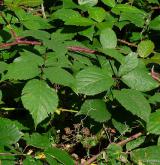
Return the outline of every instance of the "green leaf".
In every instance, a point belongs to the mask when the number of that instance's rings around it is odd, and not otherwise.
[[[34,30],[43,29],[48,29],[53,27],[48,23],[47,19],[41,18],[43,17],[36,16],[30,13],[28,13],[23,10],[18,8],[15,13],[18,18],[23,25],[28,29]]]
[[[125,58],[118,50],[114,49],[101,49],[103,50],[99,50],[106,55],[107,55],[114,58],[115,59],[122,64],[124,64],[125,60]]]
[[[160,93],[155,93],[154,95],[149,98],[149,102],[152,104],[155,104],[160,102]]]
[[[120,91],[117,90],[113,92],[114,96],[123,107],[128,111],[132,113],[132,114],[137,116],[147,122],[148,122],[150,113],[151,112],[151,108],[147,100],[142,94],[141,92],[131,89],[123,89]]]
[[[34,120],[36,126],[47,117],[50,113],[53,114],[56,110],[58,103],[58,97],[55,91],[56,90],[51,89],[45,82],[38,80],[34,79],[29,81],[28,81],[24,88],[23,87],[22,95],[21,100],[22,98],[22,102],[25,108],[29,110]]]
[[[134,140],[127,143],[126,146],[127,150],[132,150],[138,147],[144,142],[146,137],[144,136],[142,136]]]
[[[89,67],[77,73],[76,78],[77,82],[75,91],[78,93],[82,93],[88,95],[93,95],[98,94],[107,90],[112,86],[114,81],[113,80],[111,75],[104,70],[99,68],[93,67]]]
[[[42,41],[50,38],[50,34],[48,32],[40,30],[26,30],[22,32],[21,36],[26,37],[30,36],[36,38],[34,39],[38,39]]]
[[[5,159],[4,156],[3,157],[2,156],[0,157],[1,161],[0,161],[2,165],[11,165],[11,164],[15,164],[16,163],[15,158],[10,158],[11,156],[6,156]],[[12,160],[12,159],[14,159]],[[2,158],[1,157],[2,157]]]
[[[139,14],[143,17],[146,17],[147,13],[143,10],[141,10],[132,5],[130,5],[126,3],[127,4],[117,4],[113,9],[112,7],[112,12],[114,12],[116,14],[121,14],[123,12],[127,12],[125,13],[132,14],[130,13],[135,14]]]
[[[101,0],[104,4],[110,7],[114,7],[116,4],[115,0]]]
[[[119,71],[119,76],[125,75],[126,74],[136,68],[138,64],[138,61],[137,54],[132,52],[133,53],[131,53],[125,57],[125,59],[124,63],[120,66]]]
[[[152,113],[151,114],[149,118],[149,122],[147,124],[147,130],[148,132],[153,134],[160,135],[160,123],[159,125],[160,117],[160,109],[157,109],[159,110],[155,110],[157,111]]]
[[[160,53],[156,53],[150,58],[144,59],[145,64],[152,63],[160,64]]]
[[[76,17],[78,18],[72,17],[74,18],[68,19],[65,21],[65,25],[69,25],[82,26],[89,26],[94,25],[95,22],[90,19],[83,17]]]
[[[49,137],[46,136],[48,135],[45,135],[37,133],[34,133],[30,135],[29,134],[25,134],[23,138],[25,141],[26,139],[27,145],[33,146],[39,148],[45,148],[50,146],[51,144],[50,139],[49,141]]]
[[[102,30],[100,34],[100,41],[102,45],[102,46],[104,49],[107,48],[115,48],[117,45],[117,39],[116,34],[111,28],[107,28],[103,30]]]
[[[9,165],[17,163],[16,162],[16,156],[10,153],[10,150],[7,148],[11,147],[9,146],[4,147],[6,146],[0,146],[0,152],[3,153],[7,153],[5,155],[1,154],[3,155],[0,155],[0,161],[2,165]]]
[[[137,32],[132,32],[132,36],[130,38],[130,42],[135,42],[140,41],[142,37],[144,37],[141,33]]]
[[[49,158],[56,159],[60,162],[65,165],[74,165],[74,161],[72,159],[68,154],[68,153],[60,149],[54,147],[46,149],[44,153],[45,153],[47,159],[49,156]]]
[[[106,16],[106,12],[103,8],[97,7],[91,7],[93,8],[89,8],[88,12],[90,17],[91,18],[98,22],[102,22],[105,18]]]
[[[55,159],[51,156],[47,155],[46,160],[49,164],[50,165],[61,165],[61,163],[60,163]]]
[[[145,17],[144,17],[140,14],[136,13],[124,12],[122,12],[120,16],[119,22],[120,20],[120,22],[129,21],[133,24],[134,24],[138,27],[141,27],[141,29],[144,25],[145,21]]]
[[[4,79],[8,79],[21,80],[26,80],[34,77],[39,75],[41,71],[40,70],[38,67],[44,63],[42,58],[41,57],[34,54],[30,52],[26,51],[24,52],[20,52],[21,56],[17,58],[12,62],[14,63],[9,64],[7,69],[8,71],[6,75],[5,74]]]
[[[160,146],[160,135],[158,139],[157,145]]]
[[[160,15],[158,16],[152,20],[150,21],[149,28],[153,30],[160,30]]]
[[[146,0],[150,3],[157,4],[159,4],[158,0]]]
[[[88,38],[92,41],[94,33],[95,33],[94,26],[92,26],[84,30],[79,32],[79,34]]]
[[[45,62],[46,68],[54,66],[52,67],[59,67],[70,68],[71,64],[70,61],[69,61],[67,56],[59,56],[59,54],[54,52],[50,52],[46,53],[46,56],[47,58]]]
[[[106,12],[105,21],[101,22],[96,24],[96,27],[101,31],[104,29],[108,28],[112,28],[113,26],[116,22],[116,18],[115,18],[108,12]]]
[[[97,4],[98,2],[98,0],[78,0],[78,4],[81,5],[93,6]]]
[[[0,146],[5,146],[13,144],[15,144],[21,137],[23,135],[13,123],[13,122],[8,119],[2,118],[0,118]]]
[[[71,0],[63,0],[63,8],[72,8],[70,9],[74,8],[78,8],[79,6]]]
[[[64,56],[67,52],[67,48],[63,43],[55,41],[56,40],[45,40],[44,42],[44,46],[45,46],[50,49],[51,49],[55,52],[60,56]]]
[[[112,119],[112,123],[113,125],[116,129],[117,130],[121,133],[119,134],[124,134],[128,132],[131,132],[131,128],[125,123],[120,122],[116,121],[118,120]]]
[[[55,12],[54,13],[54,18],[63,20],[64,21],[66,25],[70,25],[83,26],[89,26],[94,24],[94,20],[93,22],[92,20],[85,17],[82,17],[77,11],[70,9],[60,9]]]
[[[51,34],[51,40],[55,40],[54,41],[63,43],[65,41],[72,40],[74,38],[75,34],[76,33],[65,33],[64,34],[63,29],[60,29],[55,32]]]
[[[60,9],[53,13],[53,18],[60,19],[64,21],[64,22],[68,20],[66,19],[78,18],[82,16],[76,11],[72,9],[62,9],[64,8]]]
[[[127,74],[122,77],[122,81],[131,88],[134,89],[141,91],[149,91],[158,87],[159,85],[159,83],[153,79],[146,69],[147,68],[142,67],[143,64],[141,63],[139,63],[138,67],[137,67],[133,70]]]
[[[154,47],[154,43],[150,40],[144,40],[146,41],[141,41],[138,45],[137,51],[140,57],[144,58],[149,56],[153,51],[155,46]]]
[[[108,111],[106,107],[106,105],[104,101],[99,99],[93,99],[91,100],[86,100],[81,107],[81,108],[78,114],[76,115],[86,115],[90,117],[96,121],[99,122],[103,122],[107,121],[111,118],[111,114]]]
[[[28,154],[25,160],[24,158],[23,165],[43,165],[43,164],[40,160],[36,159],[29,155]],[[56,164],[55,163],[55,165],[56,165]]]
[[[13,0],[14,4],[18,5],[19,6],[23,6],[34,7],[38,6],[43,3],[43,0]]]
[[[6,69],[7,71],[7,66],[8,64],[4,62],[0,61],[0,74],[4,72]]]
[[[139,27],[143,27],[145,22],[145,17],[146,19],[147,13],[143,10],[141,10],[132,5],[124,4],[117,4],[113,9],[112,7],[112,12],[118,15],[120,15],[120,17],[119,21],[124,21],[128,20],[132,23]]]
[[[49,68],[45,68],[44,72],[44,76],[49,79],[52,83],[54,83],[62,85],[72,87],[76,82],[74,81],[76,81],[72,75],[68,72],[65,70],[59,67],[47,67]]]
[[[137,149],[131,152],[131,160],[137,164],[159,164],[160,160],[159,154],[160,152],[160,147],[158,146],[149,146],[149,147]]]
[[[119,145],[115,143],[110,143],[112,144],[109,144],[106,150],[107,155],[109,162],[109,164],[117,164],[116,161],[117,163],[116,159],[117,161],[121,155],[122,151],[122,146]],[[115,163],[112,162],[113,160],[114,162]]]

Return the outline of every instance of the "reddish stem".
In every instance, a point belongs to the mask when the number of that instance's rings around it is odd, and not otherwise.
[[[155,72],[154,71],[154,65],[151,70],[151,74],[152,78],[159,82],[160,82],[160,74]]]
[[[23,40],[18,38],[17,37],[15,41],[12,41],[14,42],[0,44],[0,48],[4,48],[16,45],[41,45],[42,43],[37,41],[33,41]]]

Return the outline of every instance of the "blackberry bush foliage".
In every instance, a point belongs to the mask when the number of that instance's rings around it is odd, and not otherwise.
[[[159,0],[74,0],[57,0],[53,1],[45,0],[5,0],[0,2],[0,164],[20,164],[29,165],[33,164],[64,165],[71,165],[78,164],[85,165],[94,163],[99,165],[126,164],[160,164],[160,159],[159,155],[160,149],[160,95],[159,91],[160,81],[160,52],[159,40],[160,32],[160,4]]]

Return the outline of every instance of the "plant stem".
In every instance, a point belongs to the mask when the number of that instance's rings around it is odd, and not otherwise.
[[[43,17],[44,18],[46,19],[46,16],[44,7],[43,2],[41,5],[41,9]]]
[[[6,153],[0,153],[1,156],[26,156],[28,154],[18,154]]]
[[[60,108],[57,110],[64,112],[70,112],[77,113],[79,111],[66,109]]]
[[[115,143],[119,145],[122,146],[131,141],[135,139],[136,139],[142,135],[142,132],[138,132],[140,133],[135,134],[128,138],[117,143]],[[95,155],[91,158],[86,161],[85,163],[81,164],[82,165],[89,165],[93,162],[101,155],[103,155],[101,154],[105,151],[101,151],[101,152],[96,155]]]
[[[133,43],[131,43],[127,41],[120,39],[118,39],[118,41],[129,46],[133,47],[137,47],[137,45]]]

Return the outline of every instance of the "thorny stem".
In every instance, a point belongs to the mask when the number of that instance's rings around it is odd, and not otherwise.
[[[16,45],[42,45],[42,43],[37,41],[33,41],[27,40],[22,37],[17,36],[16,32],[13,30],[10,24],[3,14],[1,12],[0,15],[5,22],[9,28],[11,33],[14,40],[13,42],[8,43],[4,43],[0,44],[0,48],[5,48]]]
[[[16,45],[42,45],[42,42],[37,41],[33,41],[25,40],[25,39],[21,37],[17,37],[15,31],[14,33],[13,29],[11,29],[12,34],[14,37],[15,41],[8,43],[6,43],[0,44],[0,48],[5,48]],[[76,46],[70,46],[68,47],[67,47],[69,51],[78,52],[79,52],[94,54],[98,52],[96,50],[88,49],[89,48],[84,48]],[[132,43],[130,43],[126,41],[118,39],[118,41],[125,44],[133,47],[137,47],[138,46]]]
[[[5,48],[16,45],[40,45],[43,43],[36,41],[32,41],[26,40],[15,38],[15,41],[8,43],[6,43],[0,44],[0,48]]]
[[[135,139],[136,139],[142,135],[142,132],[138,132],[140,133],[135,134],[128,138],[117,143],[118,145],[122,146],[131,141]]]

